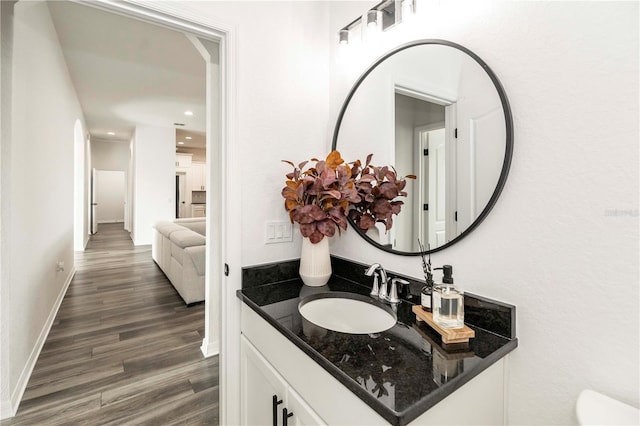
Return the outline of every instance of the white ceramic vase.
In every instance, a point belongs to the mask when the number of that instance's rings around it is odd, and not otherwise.
[[[322,286],[327,283],[332,273],[329,249],[328,237],[326,237],[316,244],[311,243],[309,239],[303,236],[300,262],[299,275],[306,286]]]

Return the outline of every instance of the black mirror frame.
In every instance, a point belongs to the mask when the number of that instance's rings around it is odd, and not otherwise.
[[[368,75],[379,65],[388,58],[408,48],[423,45],[440,45],[452,47],[465,53],[475,60],[487,73],[497,90],[503,108],[505,121],[506,139],[505,155],[500,176],[495,189],[489,201],[478,217],[459,235],[440,247],[422,252],[409,252],[399,251],[380,244],[372,239],[354,223],[353,219],[347,218],[352,227],[363,239],[379,249],[391,253],[404,256],[415,256],[425,253],[433,253],[449,247],[458,242],[468,235],[484,220],[495,205],[505,185],[511,164],[514,144],[513,137],[513,120],[509,102],[503,87],[496,75],[483,60],[470,50],[458,44],[446,40],[434,39],[424,39],[407,43],[398,47],[387,53],[374,62],[374,64],[361,75],[349,92],[339,113],[333,135],[332,150],[337,150],[337,141],[341,124],[350,101],[359,87]]]

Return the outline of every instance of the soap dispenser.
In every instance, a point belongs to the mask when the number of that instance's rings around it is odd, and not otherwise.
[[[442,268],[434,268],[434,270],[443,270],[443,277],[442,284],[437,284],[434,289],[433,294],[433,319],[440,327],[452,329],[461,328],[464,326],[464,306],[463,293],[454,286],[454,281],[452,275],[452,265],[444,265]]]

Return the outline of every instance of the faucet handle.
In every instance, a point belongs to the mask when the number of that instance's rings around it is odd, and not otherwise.
[[[379,274],[376,272],[373,277],[373,285],[372,289],[370,293],[371,296],[376,296],[377,298],[379,291]]]
[[[391,288],[388,300],[391,303],[400,303],[401,300],[398,296],[397,285],[401,285],[402,286],[411,284],[406,280],[401,278],[395,277],[391,279]]]

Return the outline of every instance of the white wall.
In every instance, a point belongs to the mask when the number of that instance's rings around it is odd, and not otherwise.
[[[12,2],[0,2],[0,139],[6,143],[0,143],[0,285],[0,418],[11,416],[13,409],[11,402],[11,387],[8,378],[10,373],[9,348],[11,313],[5,306],[9,306],[11,294],[9,283],[10,249],[8,238],[9,226],[9,204],[5,201],[10,195],[10,180],[9,176],[11,153],[10,144],[5,142],[11,139],[11,99],[13,31],[13,7]]]
[[[115,170],[127,172],[131,155],[130,152],[129,141],[112,141],[97,139],[93,138],[91,142],[92,147],[91,158],[93,167],[99,170]]]
[[[235,132],[236,149],[242,158],[242,171],[234,175],[242,198],[242,265],[250,265],[299,257],[300,239],[291,244],[264,245],[264,228],[266,220],[289,220],[280,194],[288,168],[281,160],[299,161],[328,153],[328,118],[329,64],[328,45],[334,38],[327,34],[328,20],[328,8],[325,2],[229,2],[193,2],[176,8],[202,16],[212,17],[236,31],[236,75],[237,93],[233,93],[237,117]]]
[[[175,130],[169,127],[165,128],[146,126],[136,126],[133,145],[133,195],[134,199],[132,239],[135,245],[147,245],[152,243],[152,227],[155,222],[162,220],[172,220],[175,216]]]
[[[14,36],[13,40],[12,111],[10,134],[2,133],[2,301],[2,341],[0,347],[2,362],[2,415],[13,412],[17,406],[39,352],[74,270],[73,217],[74,161],[74,124],[77,118],[83,120],[82,112],[69,75],[46,4],[39,2],[19,2],[15,7]],[[65,272],[56,272],[56,261],[65,262]],[[5,83],[5,57],[3,51],[3,87]],[[3,112],[7,105],[3,93]]]
[[[512,105],[515,129],[515,148],[512,167],[504,192],[488,218],[465,241],[431,256],[434,264],[452,263],[456,280],[464,290],[516,304],[519,347],[510,357],[507,410],[509,424],[575,424],[574,405],[580,389],[593,388],[638,407],[639,402],[638,243],[638,2],[420,2],[416,24],[385,34],[377,50],[366,46],[360,64],[340,65],[336,48],[332,59],[331,112],[335,118],[347,91],[365,65],[385,51],[405,41],[422,38],[443,38],[462,44],[482,57],[500,78]],[[421,277],[419,258],[389,255],[364,244],[354,232],[349,231],[333,243],[332,253],[364,262],[380,262],[389,269]],[[356,14],[343,14],[343,4],[332,4],[332,32],[349,22]]]

